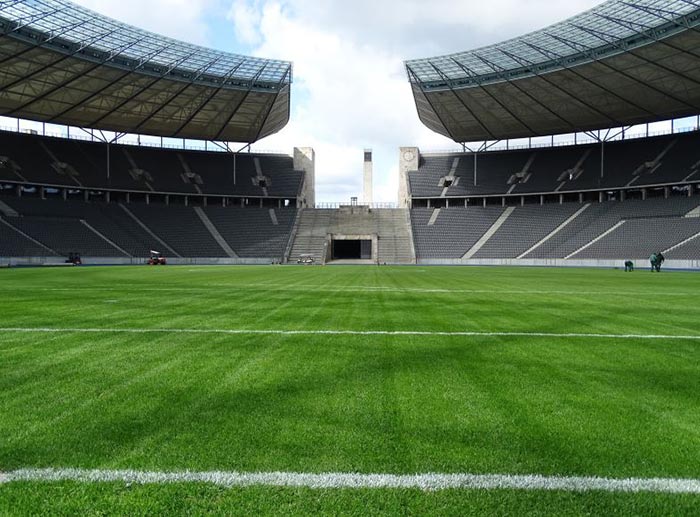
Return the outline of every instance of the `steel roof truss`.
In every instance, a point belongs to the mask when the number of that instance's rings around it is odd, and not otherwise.
[[[171,96],[168,100],[164,102],[152,113],[146,117],[134,127],[134,131],[138,132],[140,128],[165,109],[189,88],[195,85],[195,81],[216,63],[221,59],[217,57],[209,62],[198,71],[192,82],[187,83]]]
[[[529,92],[517,85],[517,81],[514,81],[507,77],[503,68],[480,55],[475,53],[475,56],[488,66],[496,73],[502,74],[507,83],[514,87],[520,92],[526,96],[532,101],[543,108],[552,115],[571,128],[576,126],[561,115],[557,113],[547,105],[542,103],[538,100]]]
[[[505,111],[515,120],[530,132],[534,132],[534,130],[523,120],[513,112],[490,92],[488,89],[483,86],[481,81],[477,77],[467,66],[460,63],[453,58],[451,58],[454,63],[465,71],[477,84],[481,90],[485,93]],[[476,56],[481,59],[479,55]]]
[[[450,82],[441,70],[436,66],[431,64],[437,73],[445,80],[450,91],[458,101],[469,113],[475,122],[493,139],[495,139],[495,137],[490,129],[485,124],[473,111],[456,92],[454,88],[451,86]]]
[[[136,93],[130,96],[120,103],[113,109],[101,116],[90,124],[92,127],[97,126],[105,119],[109,117],[129,103],[131,102],[144,92],[148,90],[163,79],[174,69],[179,65],[179,63],[175,63],[168,68],[158,77],[145,86],[141,87]],[[182,57],[181,61],[184,61],[192,56]],[[148,61],[144,61],[138,66],[142,66]],[[159,53],[163,50],[162,48]]]
[[[687,102],[666,91],[664,91],[646,82],[641,81],[635,77],[602,61],[597,61],[612,70],[654,91],[690,108],[700,111],[700,107]],[[671,69],[637,54],[632,50],[624,49],[626,52],[650,65],[658,67],[672,74],[679,76],[700,86],[700,82],[680,72]],[[579,29],[587,32],[597,37],[601,40],[611,45],[619,45],[606,39],[610,36],[597,30],[591,28],[579,27]]]
[[[560,58],[560,65],[576,75],[578,77],[600,89],[621,101],[649,115],[658,116],[658,113],[653,112],[646,108],[626,98],[593,80],[581,74],[572,67],[568,67]],[[640,84],[640,81],[624,72],[615,68],[599,59],[594,52],[588,51],[582,52],[594,62],[606,67],[614,72],[624,76],[636,83]],[[577,43],[564,38],[559,37],[555,35],[550,35],[554,38],[576,50]]]
[[[589,103],[572,94],[561,86],[555,83],[545,76],[547,75],[539,73],[536,69],[536,65],[524,59],[514,55],[503,49],[499,50],[517,62],[525,63],[537,77],[564,94],[575,102],[580,104],[599,115],[613,124],[617,124],[618,121],[596,108]],[[583,77],[581,78],[597,87],[598,85],[587,78]],[[531,44],[527,43],[528,45],[537,50],[541,51],[539,48]],[[561,64],[562,68],[572,71],[564,65],[566,64]],[[577,129],[576,127],[572,127],[573,130]]]

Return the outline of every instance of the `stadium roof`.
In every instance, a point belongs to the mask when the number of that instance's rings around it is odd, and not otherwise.
[[[413,91],[419,116],[428,127],[458,142],[510,139],[619,127],[700,114],[700,0],[610,0],[586,12],[550,27],[505,42],[466,52],[426,59],[407,61],[406,68]]]
[[[292,66],[290,62],[247,57],[208,49],[157,35],[119,22],[64,0],[0,0],[0,115],[39,121],[120,132],[196,139],[251,142],[278,131],[288,123]]]

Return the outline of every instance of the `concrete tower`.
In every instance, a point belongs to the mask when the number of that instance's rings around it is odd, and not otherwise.
[[[363,192],[363,200],[364,204],[369,204],[373,203],[373,172],[372,149],[365,149],[364,154],[364,169]]]

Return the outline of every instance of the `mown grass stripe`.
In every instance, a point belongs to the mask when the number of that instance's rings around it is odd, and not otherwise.
[[[72,481],[86,483],[100,483],[117,482],[141,484],[203,483],[226,487],[267,486],[284,487],[301,487],[315,489],[415,489],[427,491],[466,489],[494,490],[501,489],[581,492],[598,491],[610,492],[700,494],[700,479],[646,478],[613,479],[615,478],[492,474],[447,474],[431,473],[411,475],[335,473],[257,472],[250,473],[213,471],[209,472],[162,472],[127,470],[47,469],[21,469],[0,474],[0,483],[27,482],[49,482]]]
[[[380,330],[370,330],[364,331],[358,330],[306,329],[202,329],[168,328],[95,328],[9,327],[0,329],[0,333],[105,333],[150,334],[158,333],[183,334],[266,335],[293,335],[358,336],[420,336],[443,337],[520,337],[567,338],[614,339],[641,340],[700,340],[700,335],[631,334],[579,333],[516,332],[504,331],[487,332],[483,331],[437,331],[403,330],[396,331]]]

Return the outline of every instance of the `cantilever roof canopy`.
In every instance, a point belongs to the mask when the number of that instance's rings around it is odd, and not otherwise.
[[[289,120],[290,92],[293,66],[289,62],[255,58],[216,51],[166,38],[116,21],[65,0],[2,0],[0,4],[0,115],[46,122],[127,133],[137,133],[161,136],[251,143],[282,129]]]
[[[540,136],[625,126],[700,114],[700,0],[609,0],[601,5],[563,22],[518,38],[472,51],[432,58],[407,61],[406,66],[420,119],[429,128],[458,142],[468,142]]]

